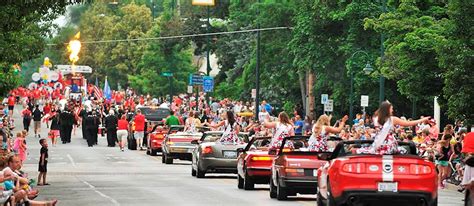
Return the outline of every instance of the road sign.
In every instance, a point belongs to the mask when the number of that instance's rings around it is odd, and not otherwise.
[[[193,86],[189,86],[191,85],[187,86],[187,92],[188,94],[192,94],[193,92]]]
[[[192,0],[192,5],[201,6],[215,6],[215,0]]]
[[[333,112],[333,100],[328,99],[327,103],[325,104],[324,105],[324,111],[327,112]]]
[[[203,79],[203,91],[206,92],[212,92],[213,90],[214,85],[214,81],[213,77],[208,76],[204,76]]]
[[[367,95],[361,95],[361,107],[368,107],[369,105],[369,96]]]
[[[256,89],[252,89],[251,92],[251,98],[255,99],[257,95],[256,96],[256,92],[257,94]]]
[[[172,77],[173,75],[173,73],[171,72],[163,72],[162,71],[161,76],[168,77]]]
[[[72,65],[56,65],[56,66],[62,73],[63,74],[68,74],[73,72],[74,71],[76,73],[92,73],[92,68],[90,66],[76,65],[75,64],[72,68]]]
[[[328,94],[321,94],[321,104],[325,105],[326,104],[327,104],[329,96],[328,98]]]
[[[199,74],[190,74],[189,77],[189,85],[202,85],[203,83],[203,76]]]

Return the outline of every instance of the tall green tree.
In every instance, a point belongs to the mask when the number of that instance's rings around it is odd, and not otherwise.
[[[61,1],[51,1],[47,4],[37,1],[13,1],[3,2],[0,6],[0,32],[0,61],[0,96],[4,95],[9,91],[20,83],[19,78],[11,65],[18,64],[34,58],[42,52],[45,47],[45,37],[51,36],[52,26],[52,22],[56,17],[64,12],[67,5],[77,1]]]

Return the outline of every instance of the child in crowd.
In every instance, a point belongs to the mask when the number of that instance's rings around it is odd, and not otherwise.
[[[38,186],[47,185],[49,185],[50,184],[46,182],[47,168],[48,158],[48,144],[46,139],[40,139],[39,142],[41,146],[39,164],[38,173],[39,171],[38,180]],[[42,179],[42,184],[41,182]]]

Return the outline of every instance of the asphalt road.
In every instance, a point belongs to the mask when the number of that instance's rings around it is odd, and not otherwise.
[[[60,144],[56,147],[49,147],[48,182],[52,185],[39,187],[40,193],[39,200],[55,198],[59,200],[59,205],[75,206],[92,205],[217,205],[283,205],[287,206],[296,205],[316,205],[315,196],[311,195],[300,196],[284,201],[269,199],[268,186],[258,184],[255,191],[245,191],[237,189],[236,175],[208,175],[203,180],[191,176],[190,162],[184,161],[177,161],[172,165],[162,165],[160,156],[155,157],[147,156],[144,151],[134,151],[126,150],[122,152],[117,148],[106,147],[106,138],[99,136],[99,145],[92,148],[87,147],[86,141],[82,139],[81,129],[79,127],[73,136],[71,144],[64,145]],[[29,151],[29,156],[23,168],[30,176],[36,178],[38,165],[39,149],[38,139],[31,134],[27,139]],[[451,190],[440,190],[439,204],[449,206],[462,205],[462,194]],[[19,112],[15,110],[16,128],[22,129]],[[46,137],[47,130],[46,125],[42,125],[42,137]]]

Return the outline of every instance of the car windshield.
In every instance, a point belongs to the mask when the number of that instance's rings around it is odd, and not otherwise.
[[[301,136],[297,137],[293,137],[287,138],[285,139],[282,152],[284,153],[291,152],[293,153],[298,152],[312,152],[316,153],[316,151],[311,151],[309,148],[310,142],[309,144],[310,137],[308,136]],[[328,150],[324,152],[331,152],[335,149],[337,144],[340,140],[336,140],[328,139],[327,144]]]
[[[358,140],[360,141],[348,141],[342,142],[339,144],[334,152],[335,157],[340,157],[352,155],[362,155],[373,154],[372,149],[371,150],[373,141],[368,140],[364,141]],[[394,155],[405,155],[416,154],[416,148],[414,145],[407,143],[403,142],[399,142],[397,148],[398,152],[393,154]]]
[[[205,133],[204,139],[202,139],[202,142],[215,142],[219,140],[222,136],[223,133],[221,132],[214,132],[210,133]],[[243,133],[240,133],[238,136],[241,142],[248,142],[247,134]]]
[[[170,114],[170,110],[166,108],[152,107],[142,107],[140,109],[145,116],[162,116],[166,117]]]
[[[174,134],[170,134],[169,138],[187,138],[200,139],[202,137],[202,133],[188,134],[190,133],[182,132],[178,132]]]
[[[268,151],[269,145],[270,147],[271,137],[254,137],[251,142],[248,143],[251,144],[247,147],[250,148],[247,150],[252,151],[256,150],[263,151]]]

